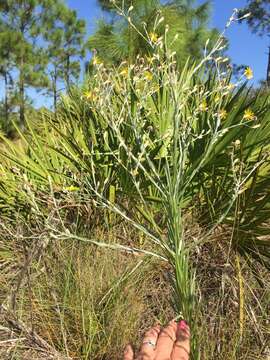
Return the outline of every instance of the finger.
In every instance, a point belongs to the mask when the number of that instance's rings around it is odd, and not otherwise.
[[[171,321],[168,325],[168,326],[163,329],[160,333],[159,337],[158,338],[156,349],[156,360],[170,359],[174,343],[176,339],[176,337],[177,325],[175,321]]]
[[[134,353],[132,348],[131,345],[127,345],[124,351],[124,353],[123,360],[134,360]]]
[[[146,333],[143,339],[143,340],[139,355],[139,359],[140,357],[143,359],[153,359],[154,357],[155,352],[155,348],[158,338],[160,331],[160,326],[158,325],[156,325],[148,331]]]
[[[174,345],[172,353],[172,360],[187,360],[189,359],[190,349],[190,330],[188,324],[183,320],[178,323],[176,336],[177,338]]]

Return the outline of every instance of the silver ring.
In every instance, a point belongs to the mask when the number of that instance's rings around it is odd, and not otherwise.
[[[148,345],[154,348],[155,346],[156,348],[156,342],[155,344],[152,340],[148,340],[148,341],[143,342],[143,345]]]

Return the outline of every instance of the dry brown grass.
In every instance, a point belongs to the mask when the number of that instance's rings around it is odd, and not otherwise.
[[[8,293],[16,291],[16,312],[21,320],[36,331],[45,341],[59,352],[74,359],[118,359],[125,344],[131,341],[137,346],[142,333],[155,321],[166,322],[173,314],[169,301],[170,297],[170,290],[166,285],[164,275],[169,272],[167,268],[150,259],[140,265],[132,275],[131,271],[142,261],[142,256],[137,256],[127,253],[121,253],[100,249],[88,244],[81,244],[72,240],[67,242],[51,243],[43,254],[32,259],[32,263],[18,289],[18,279],[25,263],[24,249],[14,242],[14,249],[17,253],[17,266],[13,261],[13,266],[6,264],[8,276],[3,276],[0,282],[7,284],[2,288],[1,295],[2,299],[7,298]],[[24,353],[19,346],[8,346],[10,353],[12,348],[17,355],[23,359]],[[100,232],[95,235],[100,238],[109,235]],[[111,242],[114,236],[110,232]],[[4,336],[3,340],[8,338]]]
[[[144,331],[155,322],[165,323],[174,316],[170,301],[171,295],[168,279],[170,271],[167,265],[143,256],[103,249],[73,240],[49,240],[49,233],[40,225],[32,228],[21,225],[15,231],[13,226],[2,227],[0,253],[1,279],[0,298],[7,305],[16,304],[12,312],[13,322],[6,316],[1,315],[0,342],[0,359],[37,360],[52,359],[99,360],[120,360],[124,345],[131,341],[137,346]],[[266,280],[264,286],[260,287],[243,261],[241,267],[244,280],[244,327],[242,339],[239,335],[239,285],[233,257],[228,260],[228,240],[225,233],[217,233],[210,244],[202,246],[194,252],[193,261],[196,265],[198,279],[200,286],[200,311],[197,315],[201,330],[199,334],[202,356],[202,360],[242,360],[251,359],[266,360],[269,340],[269,275],[266,271],[260,276]],[[143,240],[132,230],[122,223],[113,229],[97,228],[90,236],[105,241],[115,242],[121,240],[123,244],[140,246]],[[198,226],[190,226],[190,241],[200,230]],[[33,337],[32,330],[45,342],[41,344]],[[16,327],[16,321],[22,322],[25,329]],[[145,261],[132,273],[141,260]],[[257,265],[257,273],[263,270]]]

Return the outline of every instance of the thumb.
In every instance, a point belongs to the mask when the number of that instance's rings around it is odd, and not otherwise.
[[[131,345],[127,345],[124,351],[124,355],[123,360],[134,360],[134,353],[132,348]]]

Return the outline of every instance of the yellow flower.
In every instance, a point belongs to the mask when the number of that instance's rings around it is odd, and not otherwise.
[[[158,84],[155,84],[154,86],[153,84],[152,91],[155,92],[159,91],[160,88]]]
[[[137,168],[133,170],[131,170],[131,175],[134,177],[138,175],[138,169]]]
[[[144,74],[144,76],[147,81],[151,81],[153,78],[153,76],[151,72],[149,71],[145,71]]]
[[[224,120],[227,116],[227,111],[225,109],[221,109],[219,113],[219,116],[221,120]]]
[[[228,90],[232,90],[237,86],[233,83],[229,83],[228,86]]]
[[[249,108],[244,111],[243,119],[246,120],[253,120],[255,119],[255,115],[253,111]]]
[[[206,100],[204,99],[199,107],[200,110],[203,111],[207,111],[208,109]]]
[[[247,67],[244,72],[245,77],[249,80],[253,78],[253,70],[249,67]]]
[[[96,56],[94,56],[93,59],[93,64],[94,66],[102,64],[102,63],[101,59]]]
[[[152,32],[149,34],[149,37],[151,41],[151,42],[156,43],[158,40],[158,35],[156,33]]]
[[[88,90],[90,91],[86,91],[84,94],[84,96],[87,100],[91,101],[95,101],[97,99],[97,95],[92,91]]]
[[[149,57],[151,56],[147,57],[149,56],[146,57],[147,62],[151,65],[153,63],[154,59],[154,57]]]
[[[214,99],[214,101],[218,103],[219,102],[221,98],[220,95],[216,95]]]
[[[63,190],[66,191],[72,192],[80,190],[79,187],[71,186],[67,187],[64,187]]]
[[[128,76],[128,67],[126,66],[125,68],[124,66],[120,72],[120,75],[126,77]]]

